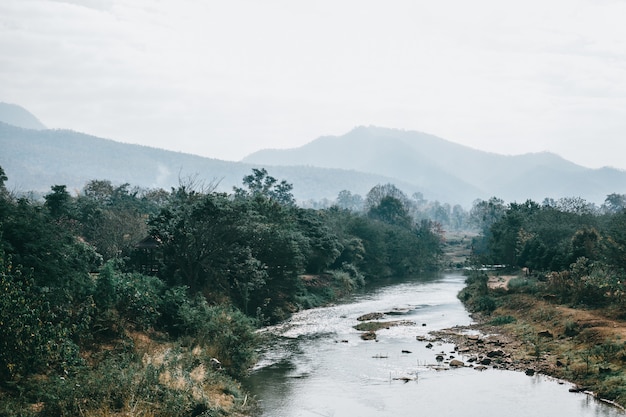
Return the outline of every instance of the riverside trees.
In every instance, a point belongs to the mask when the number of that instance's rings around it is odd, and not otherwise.
[[[563,199],[556,202],[547,199],[542,205],[529,200],[524,203],[512,203],[506,206],[500,205],[499,215],[493,218],[474,247],[486,248],[482,253],[475,251],[475,262],[482,264],[503,264],[513,268],[527,268],[541,277],[547,277],[543,286],[545,291],[554,293],[563,302],[575,304],[580,303],[593,307],[613,302],[623,307],[626,277],[625,263],[626,255],[626,213],[620,205],[624,197],[611,193],[600,210],[580,199]],[[488,203],[480,206],[487,207]]]
[[[229,375],[240,376],[254,360],[254,327],[282,319],[300,307],[331,300],[335,296],[377,279],[411,274],[436,267],[440,250],[437,229],[427,222],[415,223],[394,215],[404,213],[403,207],[385,200],[373,208],[371,217],[335,207],[319,211],[296,207],[289,182],[276,180],[264,170],[254,170],[231,195],[186,184],[170,191],[136,189],[127,184],[116,186],[105,180],[92,180],[78,196],[72,196],[63,185],[54,185],[42,202],[16,197],[3,187],[7,177],[0,167],[0,278],[3,295],[0,304],[0,393],[7,410],[28,409],[28,404],[43,403],[48,415],[80,414],[88,403],[118,411],[131,398],[113,399],[109,394],[125,392],[138,396],[137,380],[158,385],[162,397],[171,402],[170,412],[194,403],[159,380],[158,372],[174,372],[168,369],[156,370],[129,354],[134,344],[131,336],[137,332],[158,335],[181,352],[177,359],[191,355],[193,346],[218,357]],[[134,244],[147,235],[152,239],[151,268],[143,268],[143,250]],[[30,394],[8,401],[8,388],[20,386]],[[136,378],[125,375],[127,369],[150,373]],[[61,379],[47,377],[60,376],[76,380],[66,387]],[[112,388],[108,390],[85,391],[98,386]],[[30,379],[33,374],[46,376],[42,379]],[[62,406],[52,398],[64,398]],[[51,381],[43,388],[37,383]]]

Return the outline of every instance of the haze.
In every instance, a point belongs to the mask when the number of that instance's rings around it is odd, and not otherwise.
[[[549,150],[587,167],[615,166],[626,170],[626,40],[626,2],[621,0],[584,1],[424,1],[398,0],[387,2],[364,0],[298,2],[286,1],[100,0],[3,0],[0,4],[0,101],[19,104],[35,114],[50,128],[67,128],[112,139],[235,161],[260,148],[294,148],[326,134],[340,135],[361,124],[424,131],[478,149],[508,154]]]

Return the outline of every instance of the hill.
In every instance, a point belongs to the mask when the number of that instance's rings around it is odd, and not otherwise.
[[[20,128],[0,122],[0,163],[9,178],[6,186],[13,191],[47,193],[52,185],[66,185],[69,190],[80,190],[91,179],[105,179],[117,184],[129,183],[134,186],[168,189],[179,185],[180,181],[192,178],[207,185],[215,182],[218,191],[231,192],[233,186],[241,186],[242,178],[261,165],[225,161],[143,146],[122,143],[68,130],[37,130]],[[269,174],[279,179],[285,179],[294,185],[294,195],[298,201],[329,199],[334,200],[339,192],[345,189],[364,195],[374,186],[380,183],[394,182],[408,192],[419,191],[415,185],[384,176],[340,169],[308,167],[270,167]]]
[[[294,166],[300,165],[352,169],[392,177],[431,192],[434,197],[438,192],[446,196],[442,201],[453,201],[467,204],[472,199],[496,196],[508,201],[523,201],[530,199],[540,202],[545,198],[580,197],[600,204],[609,193],[626,193],[626,172],[610,168],[590,169],[577,165],[551,153],[546,152],[511,156],[485,152],[457,144],[435,136],[419,132],[375,127],[358,127],[343,136],[324,136],[298,148],[282,150],[270,149],[258,151],[244,158],[243,162],[276,166],[288,164]]]
[[[546,152],[513,156],[484,152],[457,144],[435,136],[419,132],[375,127],[357,127],[343,136],[323,136],[297,149],[267,149],[253,153],[240,162],[226,161],[144,146],[123,143],[69,130],[48,130],[29,112],[18,106],[0,103],[0,164],[10,178],[6,185],[14,191],[47,193],[52,185],[66,185],[68,189],[78,191],[91,179],[107,179],[116,184],[128,183],[134,186],[169,189],[190,178],[207,185],[216,183],[218,191],[231,192],[253,168],[265,167],[273,177],[286,180],[294,185],[294,195],[298,201],[333,199],[344,189],[363,196],[376,184],[392,183],[409,195],[419,191],[427,199],[469,207],[476,198],[487,199],[494,196],[510,201],[522,202],[529,198],[541,203],[544,198],[579,197],[600,205],[610,193],[626,194],[626,172],[610,168],[588,169],[565,160],[557,155]]]
[[[0,102],[0,121],[12,125],[29,129],[41,130],[46,129],[46,126],[31,113],[22,107],[14,104]]]

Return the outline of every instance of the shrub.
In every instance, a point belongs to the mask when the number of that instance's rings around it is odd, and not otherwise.
[[[569,320],[565,322],[564,329],[564,335],[568,337],[573,337],[579,334],[580,332],[580,326],[577,322]]]
[[[182,305],[179,311],[181,322],[181,328],[185,335],[193,337],[195,342],[202,346],[213,350],[213,354],[225,367],[232,376],[241,376],[247,371],[254,361],[255,355],[256,337],[254,331],[254,321],[236,309],[223,306],[209,306],[204,297],[198,296],[191,302]]]
[[[120,315],[136,325],[138,329],[145,330],[155,325],[160,315],[159,310],[165,285],[160,279],[156,277],[143,275],[138,273],[125,273],[120,274],[116,284],[117,302],[117,309]]]
[[[523,277],[517,277],[510,280],[508,284],[508,288],[510,292],[523,293],[537,293],[537,282],[536,280]]]
[[[489,324],[499,326],[497,325],[502,325],[514,323],[518,320],[514,317],[509,315],[505,315],[503,316],[499,316],[492,319],[489,323]]]
[[[472,299],[470,303],[472,310],[478,312],[483,312],[489,314],[495,310],[497,306],[495,299],[487,295],[483,295]]]
[[[77,333],[84,330],[90,318],[89,312],[80,315],[83,305],[78,303],[76,311],[69,310],[66,303],[56,306],[49,302],[49,291],[36,286],[34,280],[21,274],[20,268],[14,268],[11,264],[5,265],[0,257],[0,290],[3,294],[0,298],[0,378],[4,381],[14,380],[35,373],[49,370],[66,371],[71,367],[82,363],[77,347],[72,338],[77,338]]]

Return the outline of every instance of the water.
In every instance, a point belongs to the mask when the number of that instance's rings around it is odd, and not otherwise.
[[[490,369],[482,372],[469,368],[436,370],[436,353],[452,353],[454,345],[438,342],[430,349],[415,337],[432,331],[471,323],[471,319],[455,295],[464,285],[464,277],[456,274],[445,274],[425,281],[416,281],[388,286],[368,294],[356,296],[342,305],[302,311],[286,323],[267,329],[274,341],[262,352],[261,359],[245,384],[260,402],[264,417],[327,417],[430,415],[441,417],[467,415],[520,417],[537,416],[623,416],[619,410],[596,401],[587,395],[567,392],[571,385],[538,375],[530,377],[522,373]],[[353,327],[361,315],[373,312],[391,312],[396,309],[404,314],[388,316],[384,320],[408,320],[416,324],[378,330],[378,341],[364,341]]]

